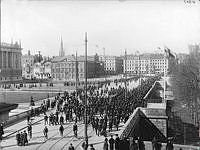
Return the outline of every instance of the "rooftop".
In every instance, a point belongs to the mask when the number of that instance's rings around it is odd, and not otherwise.
[[[2,42],[1,45],[1,47],[6,48],[14,48],[21,49],[21,44],[18,44],[18,42],[15,42],[15,44],[11,43],[10,45],[10,43],[6,43]]]
[[[18,104],[12,104],[4,103],[0,103],[0,113],[1,113],[12,110],[16,108],[17,108]]]

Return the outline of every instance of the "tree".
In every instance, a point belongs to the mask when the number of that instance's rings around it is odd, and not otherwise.
[[[197,102],[199,95],[198,96],[199,89],[198,84],[199,70],[199,66],[198,68],[199,63],[198,63],[197,59],[192,56],[189,56],[185,62],[186,63],[181,63],[176,65],[174,71],[173,69],[172,88],[175,98],[175,104],[180,104],[181,106],[185,106],[191,113],[191,114],[193,117],[194,124],[197,125],[198,123],[198,100]]]

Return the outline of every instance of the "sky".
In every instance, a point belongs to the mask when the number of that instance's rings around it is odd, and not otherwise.
[[[200,1],[196,0],[196,4],[188,4],[181,0],[171,1],[173,0],[145,0],[141,1],[133,0],[111,0],[107,1],[103,0],[78,0],[74,1],[66,0],[45,0],[41,1],[33,0],[2,0],[1,5],[1,38],[2,42],[21,41],[23,49],[21,53],[25,54],[30,50],[32,54],[36,54],[40,50],[42,55],[49,56],[57,56],[59,53],[61,38],[62,36],[65,52],[68,55],[75,54],[76,50],[79,56],[84,54],[84,44],[85,32],[87,32],[88,38],[88,54],[92,55],[96,53],[103,55],[103,48],[105,48],[105,55],[123,55],[126,48],[128,54],[134,54],[137,50],[141,53],[148,52],[159,52],[158,47],[162,48],[166,46],[176,53],[188,53],[188,44],[200,44]]]

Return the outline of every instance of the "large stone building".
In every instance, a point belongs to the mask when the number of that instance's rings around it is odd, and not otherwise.
[[[30,51],[28,51],[28,54],[22,55],[22,77],[28,79],[34,78],[33,77],[33,72],[34,60],[34,56],[30,54]]]
[[[74,55],[70,55],[70,56],[59,57],[55,57],[52,61],[52,78],[55,80],[64,80],[62,81],[71,80],[76,80],[76,74],[79,80],[83,80],[85,77],[85,58],[86,57],[82,56],[77,57],[77,62]],[[87,76],[88,78],[92,78],[99,77],[103,72],[103,64],[101,67],[101,63],[98,60],[98,56],[96,55],[94,56],[88,56],[87,61]],[[77,72],[76,70],[77,68]]]
[[[21,54],[22,47],[21,49],[21,44],[19,44],[16,42],[15,44],[1,43],[0,56],[0,82],[11,81],[13,82],[17,80],[21,80],[22,78],[22,71],[21,58],[22,52]]]
[[[123,68],[125,74],[125,69],[126,67],[126,72],[129,74],[142,75],[149,75],[149,76],[157,74],[161,74],[165,72],[167,73],[168,72],[172,62],[174,63],[174,61],[170,59],[165,57],[164,54],[154,53],[144,53],[146,54],[136,55],[127,55],[127,57],[126,61],[125,60],[125,56],[124,59],[123,66],[125,66],[125,62],[126,62],[126,65],[127,66]]]
[[[121,57],[113,56],[100,56],[100,62],[101,60],[104,64],[104,68],[106,76],[107,75],[114,75],[119,74],[123,72],[123,59]]]

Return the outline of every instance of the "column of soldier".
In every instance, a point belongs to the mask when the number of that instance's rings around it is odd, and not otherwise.
[[[88,122],[92,124],[93,129],[98,136],[102,135],[107,136],[107,131],[109,132],[113,131],[114,126],[116,130],[118,130],[120,121],[125,123],[128,119],[130,115],[136,107],[143,106],[144,104],[143,98],[152,85],[152,84],[158,79],[154,77],[147,80],[138,88],[128,90],[127,95],[127,99],[124,99],[125,95],[125,88],[120,86],[116,88],[112,87],[109,89],[110,82],[98,85],[92,85],[88,86],[88,104],[87,108],[88,112],[87,113],[89,117]],[[63,125],[65,122],[69,122],[74,121],[76,126],[76,121],[82,121],[84,117],[84,90],[78,90],[77,94],[78,100],[76,97],[76,92],[69,93],[65,91],[63,96],[60,95],[56,96],[54,101],[43,102],[45,103],[43,105],[45,109],[43,110],[44,116],[44,125],[45,123],[44,134],[45,138],[48,138],[48,129],[46,125],[60,125],[59,130],[61,137],[64,130]],[[16,134],[17,140],[18,145],[24,145],[28,144],[27,132],[21,133]],[[56,111],[55,114],[51,113],[48,117],[46,113],[49,107],[53,108],[56,107]],[[32,128],[30,124],[28,128],[29,137],[32,138]],[[117,85],[120,83],[116,80],[115,83]]]

